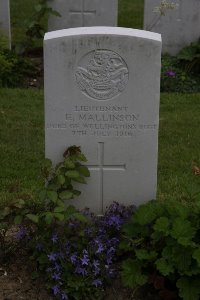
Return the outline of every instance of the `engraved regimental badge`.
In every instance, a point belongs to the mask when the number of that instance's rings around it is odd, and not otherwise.
[[[79,62],[76,73],[76,80],[79,87],[84,94],[94,99],[99,100],[108,100],[119,94],[124,90],[126,85],[128,81],[128,74],[129,76],[128,68],[124,60],[116,53],[112,51],[108,50],[95,50],[84,55]]]

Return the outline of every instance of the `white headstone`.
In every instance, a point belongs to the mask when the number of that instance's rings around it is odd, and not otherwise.
[[[64,29],[69,28],[81,27],[94,26],[117,26],[118,8],[118,0],[49,0],[49,5],[56,11],[61,15],[61,17],[57,16],[50,16],[49,21],[48,27],[49,31]]]
[[[200,36],[200,0],[169,0],[166,2],[171,3],[176,5],[176,8],[172,9],[164,9],[164,15],[160,16],[159,12],[155,12],[155,8],[161,5],[161,0],[146,0],[145,2],[144,25],[144,29],[159,33],[162,35],[163,45],[162,49],[163,53],[168,53],[172,55],[176,55],[181,49],[187,46],[192,42],[196,41]]]
[[[80,198],[72,202],[80,208],[89,207],[93,212],[102,213],[114,200],[126,205],[143,203],[156,197],[158,133],[159,111],[161,51],[161,38],[159,34],[139,30],[111,27],[76,28],[46,33],[44,42],[45,64],[45,137],[46,157],[52,159],[54,163],[61,161],[66,147],[74,145],[80,146],[87,158],[91,176],[88,180],[88,184],[79,188],[83,191]]]
[[[8,40],[8,44],[9,50],[11,47],[11,36],[10,19],[10,5],[9,0],[0,0],[0,35],[3,34]]]

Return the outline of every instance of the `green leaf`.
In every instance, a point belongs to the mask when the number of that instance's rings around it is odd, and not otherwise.
[[[78,170],[82,175],[86,177],[90,177],[90,173],[89,169],[85,166],[80,166],[79,165]]]
[[[148,251],[145,249],[138,249],[140,250],[135,250],[136,257],[140,260],[154,260],[157,256],[157,255],[156,251]]]
[[[39,219],[39,216],[37,215],[31,214],[27,214],[26,217],[35,223],[38,223]]]
[[[63,200],[68,200],[73,198],[73,193],[70,191],[64,191],[59,194],[59,198]]]
[[[59,175],[58,177],[58,181],[62,186],[65,182],[65,177],[63,175]]]
[[[39,193],[39,199],[42,201],[46,200],[47,194],[47,193],[46,189],[42,189]]]
[[[127,287],[134,288],[138,286],[144,285],[148,280],[148,276],[142,274],[141,266],[138,262],[131,259],[127,259],[129,260],[124,261],[122,266],[123,268],[122,274],[122,278],[123,284]]]
[[[75,164],[71,159],[67,157],[68,158],[65,158],[64,162],[64,166],[68,169],[74,169],[75,168]]]
[[[70,178],[73,179],[75,179],[79,177],[80,175],[78,171],[74,170],[70,170],[66,172],[65,175]]]
[[[158,259],[155,263],[158,270],[161,274],[165,276],[169,275],[169,274],[174,272],[174,269],[172,265],[163,258],[159,258],[161,259]]]
[[[147,227],[142,225],[142,226],[134,221],[128,223],[123,226],[123,232],[129,237],[138,240],[142,243],[145,237],[145,236],[149,236],[149,231]],[[141,235],[141,238],[138,239],[138,235],[140,237]]]
[[[9,215],[11,213],[11,209],[9,207],[5,207],[3,210],[3,212],[1,213],[3,217],[5,217]]]
[[[53,214],[51,212],[47,212],[46,214],[45,212],[45,220],[48,225],[51,224],[54,218]]]
[[[199,266],[200,266],[200,248],[196,249],[193,253],[192,257],[196,260]]]
[[[85,223],[88,221],[86,217],[82,214],[78,212],[77,212],[73,214],[73,217],[79,221]]]
[[[54,10],[50,8],[51,10],[50,11],[51,15],[58,16],[56,17],[61,17],[61,14]]]
[[[65,208],[65,203],[64,205],[63,201],[59,200],[58,199],[57,204],[60,208],[61,207]]]
[[[188,240],[192,240],[196,233],[196,229],[192,227],[191,223],[189,221],[182,218],[176,218],[173,223],[171,233],[170,233],[172,237],[178,240],[178,239],[182,237],[183,238],[187,238]]]
[[[48,199],[49,199],[55,203],[56,203],[57,199],[58,199],[58,195],[57,192],[53,191],[50,190],[50,192],[48,189],[47,194]]]
[[[14,222],[17,226],[17,224],[21,224],[23,220],[23,216],[19,215],[18,215],[14,218]]]
[[[81,192],[77,190],[74,190],[72,191],[74,196],[78,196],[82,193]]]
[[[77,160],[85,162],[87,162],[87,160],[84,154],[82,153],[78,153],[77,158]]]
[[[43,6],[39,4],[38,4],[34,6],[35,10],[38,12],[40,12],[42,10]]]
[[[52,167],[52,161],[49,159],[45,159],[44,164],[43,166],[47,169],[49,169],[49,171]]]
[[[54,212],[57,213],[64,212],[65,211],[65,207],[59,206],[58,206],[54,208]]]
[[[178,244],[174,244],[176,245],[172,246],[171,253],[171,258],[168,259],[168,261],[177,269],[180,274],[184,274],[190,270],[191,268],[192,259],[193,249],[190,247],[184,247]],[[169,251],[170,251],[168,248],[168,254],[170,254]]]
[[[149,202],[138,207],[139,208],[135,211],[134,218],[135,222],[140,224],[141,225],[149,224],[154,221],[157,217],[161,217],[163,213],[164,210],[162,204],[157,201],[151,201]]]
[[[81,177],[73,178],[73,181],[80,182],[78,183],[86,184],[86,182],[85,178],[80,176]]]
[[[73,205],[69,205],[66,210],[66,214],[71,215],[72,215],[77,212],[77,210]]]
[[[184,300],[199,300],[200,295],[200,291],[199,284],[200,280],[199,276],[198,278],[181,277],[177,282],[176,284],[179,290],[179,296]]]
[[[20,199],[14,203],[14,207],[18,208],[22,208],[25,204],[25,201],[21,199]]]
[[[65,217],[65,215],[61,213],[57,212],[55,213],[54,214],[55,218],[60,221],[62,221],[60,222],[64,221]]]
[[[159,217],[161,218],[157,219],[155,225],[153,226],[154,230],[161,232],[165,235],[163,236],[167,236],[169,233],[169,225],[170,227],[169,219],[166,217]]]

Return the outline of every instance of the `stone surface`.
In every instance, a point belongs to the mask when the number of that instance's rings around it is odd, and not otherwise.
[[[111,27],[76,28],[46,33],[44,42],[45,64],[45,139],[46,157],[52,159],[54,163],[60,161],[67,146],[75,145],[80,146],[88,159],[88,165],[92,174],[88,180],[88,184],[80,186],[83,194],[76,200],[72,202],[81,208],[88,207],[98,213],[102,213],[108,205],[115,201],[126,204],[139,204],[156,198],[157,164],[160,80],[161,39],[159,34],[139,30]]]
[[[61,17],[54,16],[50,16],[49,23],[48,27],[49,31],[78,27],[97,26],[117,26],[118,6],[118,0],[67,0],[69,1],[63,0],[49,0],[49,5],[56,11],[60,13]]]
[[[8,47],[11,48],[11,36],[10,19],[10,5],[9,0],[0,0],[0,34],[3,33],[8,39]]]
[[[168,53],[172,55],[176,55],[181,49],[187,46],[192,42],[197,40],[200,36],[200,0],[169,0],[168,3],[174,3],[178,6],[174,9],[169,9],[165,10],[165,15],[159,17],[159,13],[153,12],[155,7],[159,6],[162,0],[146,0],[145,2],[144,25],[144,29],[159,33],[162,35],[163,45],[162,49],[163,53]]]

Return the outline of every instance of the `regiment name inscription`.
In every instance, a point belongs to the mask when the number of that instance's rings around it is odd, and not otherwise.
[[[143,124],[139,114],[137,113],[129,113],[129,110],[127,106],[81,106],[75,105],[73,108],[73,112],[69,113],[70,112],[63,113],[63,122],[59,123],[47,123],[47,129],[67,129],[71,130],[71,134],[79,136],[84,135],[91,136],[95,136],[112,137],[110,136],[119,137],[133,137],[136,130],[153,130],[157,128],[157,124]]]

